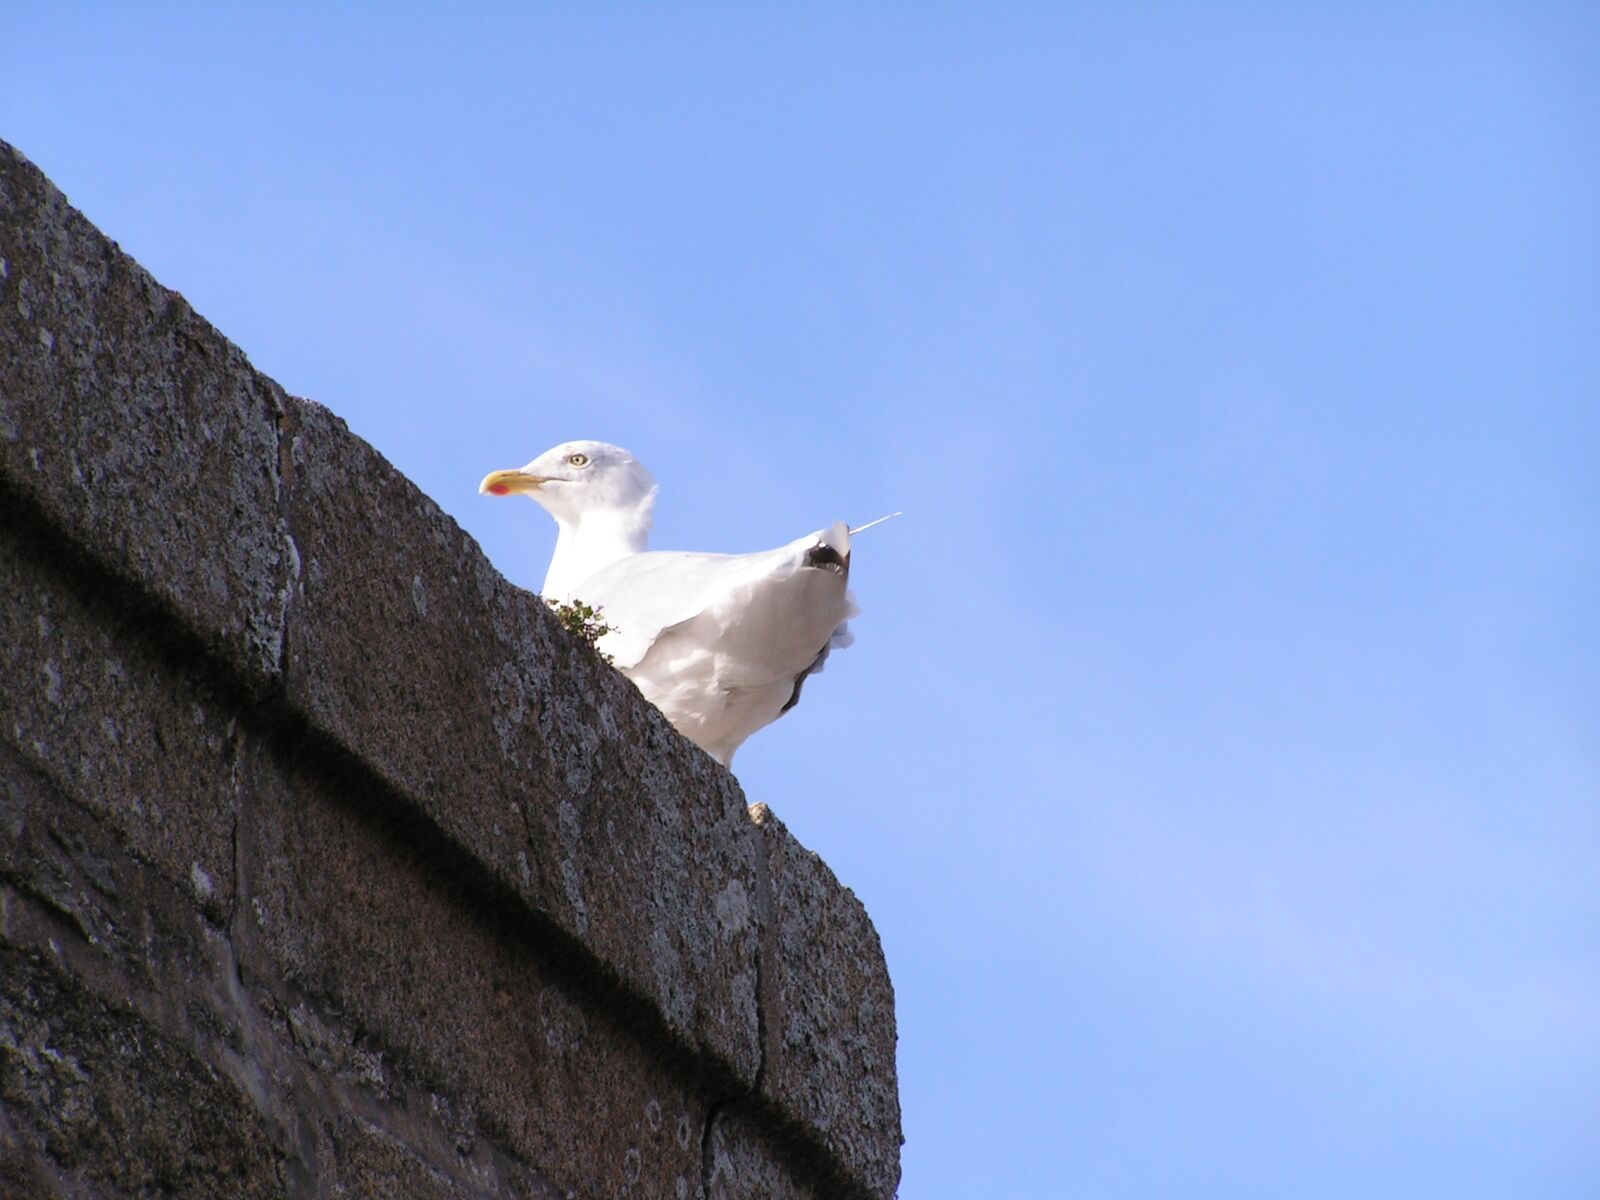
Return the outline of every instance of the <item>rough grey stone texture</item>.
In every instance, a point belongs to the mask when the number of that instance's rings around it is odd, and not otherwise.
[[[668,1195],[699,1172],[700,1141],[678,1133],[704,1125],[704,1105],[696,1090],[651,1055],[640,1054],[627,1030],[602,1005],[585,1005],[523,949],[516,927],[488,928],[426,864],[424,853],[396,838],[377,837],[364,819],[329,794],[314,774],[253,751],[244,768],[253,782],[241,821],[241,871],[250,909],[241,916],[236,936],[247,971],[280,972],[296,990],[335,1005],[385,1048],[395,1066],[451,1100],[452,1106],[498,1145],[532,1162],[584,1163],[587,1185],[602,1195]]]
[[[11,148],[0,142],[0,469],[9,488],[42,508],[78,544],[140,581],[155,598],[182,611],[189,629],[260,692],[273,685],[279,668],[290,554],[279,509],[277,422],[282,394],[275,384],[253,371],[242,353],[90,225],[38,171]]]
[[[877,934],[859,900],[839,882],[819,856],[800,845],[767,806],[756,804],[750,811],[765,846],[765,892],[770,895],[771,917],[766,924],[765,975],[762,1000],[768,1042],[760,1092],[788,1114],[820,1134],[827,1149],[876,1195],[890,1195],[898,1183],[900,1134],[893,993]]]
[[[68,1181],[89,1190],[121,1195],[159,1194],[207,1200],[215,1196],[262,1197],[279,1195],[273,1141],[245,1097],[211,1068],[171,1041],[86,991],[44,955],[0,947],[0,971],[8,980],[0,1001],[0,1185],[7,1196],[55,1196]],[[27,1153],[37,1146],[45,1156]]]
[[[0,730],[36,768],[114,827],[133,850],[219,915],[233,903],[233,774],[229,758],[230,718],[194,700],[198,685],[140,639],[117,636],[123,621],[114,605],[88,602],[68,583],[32,572],[13,541],[0,542]]]
[[[323,407],[288,396],[82,219],[30,164],[0,144],[0,1196],[769,1196],[890,1197],[899,1175],[892,996],[872,929],[852,896],[768,814],[752,824],[737,783],[555,623],[538,599],[507,584],[454,522]]]
[[[252,1196],[405,1195],[554,1197],[567,1194],[536,1169],[489,1142],[463,1098],[433,1090],[398,1068],[331,1001],[312,999],[275,974],[271,959],[253,955],[250,939],[214,922],[196,907],[192,893],[125,851],[114,828],[58,790],[8,743],[0,742],[0,1196]]]
[[[801,1182],[792,1170],[771,1155],[758,1129],[750,1119],[740,1114],[726,1113],[715,1116],[707,1141],[703,1200],[747,1200],[758,1197],[762,1200],[823,1200],[832,1194],[826,1187],[816,1188]]]

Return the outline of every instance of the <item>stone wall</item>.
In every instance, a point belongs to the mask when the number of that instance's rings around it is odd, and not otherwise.
[[[900,1141],[892,993],[875,932],[857,899],[763,807],[748,810],[737,783],[489,564],[471,538],[326,408],[286,394],[215,330],[92,227],[28,161],[0,142],[0,1196],[892,1197]]]

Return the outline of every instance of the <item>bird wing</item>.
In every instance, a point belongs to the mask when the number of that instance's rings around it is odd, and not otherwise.
[[[614,629],[596,642],[678,729],[726,764],[744,739],[795,705],[805,678],[820,669],[830,649],[850,644],[846,620],[857,611],[846,587],[849,552],[849,530],[838,524],[774,550],[744,556],[650,551],[615,562],[575,590],[575,598],[600,609],[604,621]]]
[[[620,669],[637,666],[667,632],[696,621],[700,641],[713,639],[727,652],[752,666],[769,660],[774,668],[785,668],[802,652],[809,663],[854,610],[853,604],[828,603],[829,592],[841,592],[848,568],[849,542],[847,529],[840,523],[772,550],[739,555],[666,551],[644,552],[618,560],[574,589],[574,598],[598,609],[612,630],[598,643]],[[837,567],[838,584],[824,578],[808,579],[800,573],[815,570],[818,550]],[[808,652],[789,645],[795,638]],[[827,625],[816,638],[817,625]],[[836,574],[824,567],[822,575]]]

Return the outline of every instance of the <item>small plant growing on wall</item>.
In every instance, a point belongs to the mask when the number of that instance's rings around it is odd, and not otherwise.
[[[606,663],[614,665],[612,657],[597,648],[598,639],[614,630],[604,622],[600,610],[577,600],[565,602],[546,601],[564,628],[595,651]]]

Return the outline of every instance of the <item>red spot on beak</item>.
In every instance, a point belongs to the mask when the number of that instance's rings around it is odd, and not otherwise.
[[[498,495],[506,495],[509,491],[508,486],[502,483],[498,483],[490,486],[488,489],[491,494]]]

